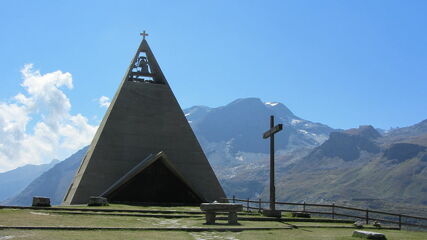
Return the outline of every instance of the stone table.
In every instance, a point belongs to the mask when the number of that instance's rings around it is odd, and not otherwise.
[[[228,223],[231,224],[237,224],[237,212],[241,211],[243,210],[243,206],[242,204],[230,203],[202,203],[200,207],[200,209],[206,213],[206,224],[215,224],[216,216],[217,213],[222,212],[227,212],[228,214]]]
[[[88,203],[88,206],[107,206],[109,205],[108,202],[107,198],[101,197],[91,196]]]

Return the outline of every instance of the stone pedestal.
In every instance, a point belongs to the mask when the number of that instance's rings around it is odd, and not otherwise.
[[[90,197],[88,204],[88,206],[108,206],[108,203],[107,198],[101,197]]]
[[[263,216],[270,217],[282,218],[281,217],[281,212],[280,210],[276,210],[264,209],[262,212]]]
[[[229,212],[228,215],[228,222],[229,224],[233,224],[234,225],[238,223],[237,218],[237,212]]]
[[[206,224],[215,224],[216,217],[216,213],[214,212],[208,211],[210,212],[206,212]]]
[[[50,201],[50,199],[46,197],[33,197],[32,206],[35,207],[49,207],[51,206]]]

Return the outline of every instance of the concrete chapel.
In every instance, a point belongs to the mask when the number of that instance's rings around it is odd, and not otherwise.
[[[91,196],[102,196],[113,202],[140,203],[192,204],[221,200],[225,195],[204,153],[156,60],[145,38],[148,34],[142,32],[143,40],[130,64],[85,156],[64,199],[63,204],[86,204]]]

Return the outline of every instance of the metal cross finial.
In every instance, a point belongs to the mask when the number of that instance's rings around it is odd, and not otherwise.
[[[143,36],[143,40],[146,39],[144,38],[150,34],[146,33],[145,29],[142,33],[139,34],[142,36]]]

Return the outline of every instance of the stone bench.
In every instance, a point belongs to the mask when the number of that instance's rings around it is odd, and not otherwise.
[[[216,214],[220,212],[224,212],[228,213],[228,223],[231,224],[237,224],[237,212],[244,210],[242,204],[230,203],[202,203],[200,207],[201,210],[205,212],[206,216],[206,224],[215,224],[216,216]]]
[[[32,204],[33,207],[51,207],[50,198],[45,197],[41,197],[35,196],[37,197],[33,197]]]
[[[382,240],[386,240],[386,238],[384,234],[380,233],[365,231],[355,230],[353,233],[352,237],[355,237],[369,239]]]

